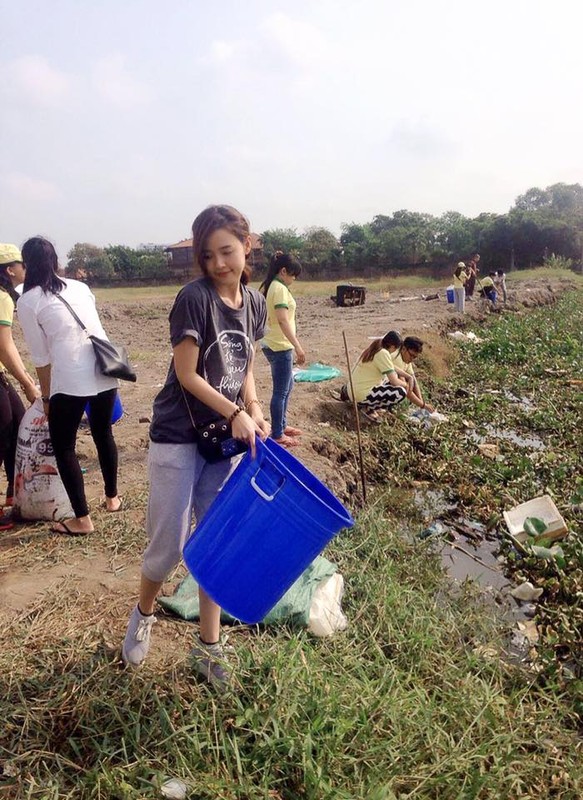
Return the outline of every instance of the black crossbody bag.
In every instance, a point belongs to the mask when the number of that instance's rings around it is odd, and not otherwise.
[[[233,437],[230,421],[224,417],[202,426],[196,425],[182,384],[178,381],[189,416],[191,423],[196,435],[196,442],[199,452],[208,463],[214,463],[231,458],[236,455],[246,452],[247,445]]]
[[[93,335],[88,334],[86,327],[70,305],[59,293],[56,296],[68,309],[74,318],[85,333],[92,344],[95,355],[98,368],[103,375],[120,379],[132,382],[136,382],[137,378],[136,374],[129,362],[128,356],[125,347],[116,345],[109,341]]]

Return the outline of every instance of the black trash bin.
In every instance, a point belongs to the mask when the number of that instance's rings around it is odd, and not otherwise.
[[[365,301],[366,291],[365,287],[348,284],[349,285],[337,285],[336,290],[336,305],[340,307],[355,306],[364,305]]]

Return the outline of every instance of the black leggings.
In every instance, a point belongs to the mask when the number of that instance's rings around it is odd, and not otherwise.
[[[48,419],[51,441],[59,473],[76,517],[86,516],[89,512],[85,495],[83,477],[75,449],[77,432],[87,401],[89,404],[89,418],[91,434],[96,446],[105,489],[106,497],[117,497],[117,479],[118,459],[117,448],[113,437],[111,420],[117,389],[112,389],[90,397],[79,397],[58,393],[50,398]]]
[[[8,483],[6,498],[12,498],[14,489],[14,478],[15,456],[19,426],[25,411],[22,401],[4,373],[0,373],[0,466],[4,465]]]

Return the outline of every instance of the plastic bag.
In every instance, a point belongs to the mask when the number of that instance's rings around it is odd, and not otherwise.
[[[294,380],[297,382],[318,382],[335,378],[343,374],[339,369],[316,362],[309,365],[302,369],[294,371]]]
[[[418,423],[429,429],[434,427],[438,424],[450,421],[448,417],[436,411],[430,413],[427,409],[417,408],[411,412],[409,416],[410,421]]]
[[[344,590],[344,581],[342,575],[337,572],[320,583],[314,593],[310,607],[310,611],[308,623],[308,630],[314,635],[320,637],[330,636],[337,631],[345,630],[349,623],[342,611],[341,602]]]
[[[74,517],[73,510],[58,472],[49,433],[47,418],[44,413],[40,398],[25,412],[19,428],[15,462],[15,482],[14,513],[16,518],[31,520],[50,520]]]
[[[309,566],[265,617],[262,621],[263,625],[271,626],[284,624],[296,627],[307,627],[315,636],[326,636],[346,628],[348,623],[341,609],[341,603],[344,587],[344,580],[337,570],[336,566],[323,557],[319,555]],[[199,619],[200,612],[198,590],[198,586],[192,575],[187,575],[181,582],[172,596],[160,596],[157,601],[162,607],[187,620]],[[234,618],[221,608],[221,622],[235,622]]]

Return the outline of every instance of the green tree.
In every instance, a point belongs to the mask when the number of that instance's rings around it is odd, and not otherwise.
[[[314,276],[332,268],[337,269],[341,263],[341,247],[336,237],[326,228],[314,226],[306,229],[303,234],[302,263],[306,265],[309,275]]]
[[[138,253],[130,247],[120,245],[116,245],[105,248],[106,253],[112,262],[115,273],[121,278],[128,281],[134,280],[139,277],[140,270]]]
[[[442,257],[447,260],[463,259],[470,252],[476,248],[474,226],[471,219],[456,211],[448,211],[435,220],[435,242],[434,257]]]
[[[278,228],[268,230],[262,233],[263,247],[264,255],[268,260],[278,250],[292,254],[302,260],[303,242],[302,237],[295,228]]]
[[[105,250],[89,243],[76,243],[67,255],[68,260],[67,265],[67,273],[73,275],[81,271],[88,279],[95,278],[101,280],[110,279],[114,273],[113,265]]]

